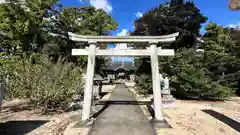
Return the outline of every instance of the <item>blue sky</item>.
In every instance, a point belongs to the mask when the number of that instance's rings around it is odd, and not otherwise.
[[[87,4],[92,5],[98,8],[101,8],[108,12],[117,21],[119,25],[119,29],[112,34],[116,35],[124,30],[131,31],[133,30],[133,22],[137,17],[137,15],[140,15],[152,8],[159,5],[159,4],[167,2],[169,0],[86,0],[88,2],[83,2],[84,0],[65,0],[61,0],[61,3],[66,6],[78,6],[85,5]],[[229,25],[230,24],[238,24],[240,21],[240,11],[231,11],[228,7],[228,0],[193,0],[198,8],[200,9],[202,13],[208,17],[210,19],[207,21],[213,21],[220,25],[225,26]],[[202,33],[204,30],[204,26],[201,31]]]
[[[76,6],[78,7],[84,5],[91,5],[97,7],[95,8],[100,8],[104,9],[107,13],[111,14],[113,18],[117,21],[119,25],[119,29],[118,30],[113,32],[113,35],[124,35],[128,32],[133,31],[133,21],[150,9],[159,5],[159,4],[167,2],[169,0],[61,0],[61,3],[66,6]],[[231,11],[228,7],[228,1],[230,0],[193,0],[196,5],[204,15],[208,17],[208,21],[205,25],[204,23],[200,33],[204,33],[204,27],[207,23],[211,21],[215,22],[220,25],[225,26],[236,24],[240,24],[240,11]],[[114,47],[113,45],[109,45],[110,48]]]

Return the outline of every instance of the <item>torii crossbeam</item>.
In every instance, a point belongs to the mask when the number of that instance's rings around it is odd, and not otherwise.
[[[155,119],[163,122],[161,91],[159,73],[158,56],[174,56],[174,49],[161,49],[161,47],[157,47],[157,43],[170,43],[176,40],[176,38],[180,33],[169,34],[171,35],[157,36],[90,36],[80,35],[69,33],[70,39],[77,42],[88,43],[89,47],[82,49],[72,49],[72,55],[77,56],[83,55],[87,55],[88,59],[86,79],[86,83],[84,91],[84,101],[82,115],[82,120],[85,121],[89,119],[90,117],[92,100],[93,84],[95,64],[95,57],[98,56],[150,56],[151,60],[152,77],[153,87],[154,107]],[[150,46],[146,49],[127,50],[100,49],[96,46],[100,43],[144,43]]]

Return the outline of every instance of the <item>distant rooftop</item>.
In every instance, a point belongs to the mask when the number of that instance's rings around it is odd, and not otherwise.
[[[123,62],[111,62],[107,65],[108,66],[103,69],[107,70],[111,70],[116,71],[120,69],[125,69],[123,70],[129,71],[136,70],[137,69],[133,62],[125,61],[121,61]]]

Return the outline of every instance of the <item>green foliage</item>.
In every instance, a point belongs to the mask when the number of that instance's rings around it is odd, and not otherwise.
[[[49,10],[51,10],[53,5],[56,4],[57,0],[28,0],[24,1],[14,0],[10,0],[6,3],[2,4],[0,4],[0,30],[4,31],[6,34],[5,36],[1,37],[2,43],[1,41],[0,47],[7,49],[9,53],[13,53],[32,50],[37,48],[35,44],[38,44],[38,47],[43,45],[42,38],[42,36],[43,32],[41,28],[43,27],[45,22],[44,22],[43,18],[47,16],[48,16]]]
[[[192,50],[183,50],[180,52],[178,52],[177,57],[174,58],[169,65],[171,68],[173,74],[174,74],[171,78],[172,87],[174,88],[173,94],[177,97],[182,98],[208,99],[221,100],[222,100],[228,97],[231,93],[232,92],[230,88],[223,86],[222,86],[218,83],[212,80],[211,76],[208,75],[209,71],[206,68],[202,67],[200,69],[199,65],[198,65],[194,63],[198,63],[201,61],[202,57],[195,57],[193,56],[197,54]]]
[[[228,53],[233,46],[234,48],[234,43],[230,36],[230,34],[221,26],[219,26],[215,23],[209,23],[206,27],[206,31],[207,31],[204,36],[205,42],[205,48],[208,53],[216,54],[217,55],[222,56],[225,54],[223,53]]]
[[[147,74],[151,73],[151,69],[150,58],[142,58],[138,59],[135,59],[134,65],[135,64],[134,66],[138,67],[137,68],[136,74],[140,76],[142,74]]]
[[[70,60],[75,62],[77,61],[76,57],[71,57],[71,49],[76,47],[78,44],[72,41],[68,38],[68,32],[72,32],[85,35],[109,35],[112,30],[116,30],[118,26],[116,21],[108,14],[104,11],[91,6],[73,7],[64,7],[58,3],[58,0],[28,0],[24,1],[14,0],[9,0],[9,3],[0,4],[0,47],[6,49],[9,54],[20,54],[20,56],[22,52],[41,52],[56,59],[60,56],[66,57]],[[80,45],[85,48],[86,44],[85,44]]]
[[[168,59],[164,64],[160,65],[163,69],[164,73],[170,76],[170,80],[171,84],[170,85],[172,89],[172,93],[175,97],[179,98],[190,99],[204,99],[219,100],[223,100],[230,96],[234,92],[232,88],[228,86],[220,84],[220,80],[214,80],[211,75],[213,74],[205,67],[203,62],[205,58],[202,53],[198,54],[194,49],[182,49],[176,52],[176,56],[172,59]],[[148,94],[152,93],[152,86],[151,75],[150,73],[144,74],[145,73],[140,73],[137,79],[136,83],[141,90],[142,93]],[[141,66],[149,67],[145,65],[147,64],[142,64],[139,68],[145,69]],[[140,71],[142,70],[137,70]]]
[[[175,1],[171,1],[170,6],[168,3],[162,4],[157,7],[153,8],[145,13],[144,13],[143,17],[139,18],[140,19],[135,20],[134,25],[135,25],[135,29],[133,33],[135,35],[160,35],[171,34],[175,32],[180,32],[180,35],[176,44],[173,44],[169,46],[168,47],[176,49],[183,47],[190,47],[194,44],[195,40],[196,37],[199,36],[199,31],[201,27],[201,24],[206,22],[207,18],[207,17],[203,16],[199,9],[195,6],[195,4],[191,1],[184,2],[183,0],[173,0]]]
[[[1,78],[7,80],[7,89],[6,98],[10,100],[15,98],[24,99],[30,100],[31,105],[34,107],[43,107],[45,111],[54,109],[61,110],[66,109],[67,105],[75,94],[83,94],[82,88],[82,70],[80,67],[76,67],[73,63],[66,62],[63,58],[59,58],[56,63],[53,63],[51,59],[45,55],[39,54],[33,54],[29,56],[23,56],[23,58],[17,57],[13,57],[7,58],[3,61],[1,61],[0,65],[1,69],[0,74]]]
[[[84,35],[110,35],[112,30],[116,30],[118,26],[116,21],[111,16],[101,9],[97,9],[92,6],[72,7],[64,7],[60,5],[58,0],[8,0],[7,3],[0,4],[0,47],[7,51],[5,55],[10,57],[6,59],[0,59],[1,65],[1,79],[4,80],[9,79],[7,99],[20,98],[31,100],[32,105],[39,106],[43,106],[47,109],[55,108],[58,109],[64,109],[65,105],[70,101],[72,95],[81,92],[80,86],[81,80],[81,74],[86,67],[87,63],[87,57],[83,56],[75,57],[71,57],[71,48],[85,48],[86,44],[81,44],[74,42],[69,39],[68,32],[72,32]],[[105,63],[104,59],[96,59],[96,72],[100,73],[100,67]],[[102,47],[106,47],[106,45],[102,45]],[[63,56],[66,60],[62,59]]]
[[[240,59],[237,56],[235,52],[236,45],[232,39],[230,34],[227,30],[220,26],[214,23],[211,23],[206,26],[207,33],[204,35],[205,43],[205,49],[204,64],[207,69],[211,72],[211,77],[220,84],[229,88],[236,90],[238,87],[239,76],[238,72],[240,67],[239,63],[238,65]]]
[[[222,100],[228,97],[232,92],[233,91],[229,88],[221,85],[216,81],[215,82],[209,74],[209,69],[205,68],[202,62],[205,58],[198,54],[197,53],[194,49],[183,49],[177,52],[176,53],[176,57],[168,64],[170,71],[171,79],[171,85],[174,90],[173,93],[176,97],[183,98],[207,99]]]
[[[135,80],[136,80],[136,84],[139,86],[140,90],[139,92],[143,94],[150,94],[154,93],[152,91],[152,80],[150,75],[146,74],[142,74],[139,76],[137,76]]]
[[[227,60],[230,62],[229,67],[230,67],[229,70],[232,71],[233,75],[229,77],[236,79],[236,83],[235,88],[236,86],[236,92],[239,96],[240,94],[240,31],[238,26],[237,28],[235,28],[227,29],[235,45],[231,49],[231,55],[234,57],[230,57],[233,59]]]
[[[159,6],[148,11],[140,18],[135,21],[135,29],[133,34],[138,35],[159,35],[170,34],[176,32],[180,32],[180,35],[175,43],[160,46],[167,48],[175,49],[176,53],[174,58],[159,58],[160,68],[160,73],[165,76],[169,76],[171,84],[170,85],[173,90],[174,95],[179,98],[211,99],[216,100],[224,100],[234,92],[239,85],[239,63],[239,59],[236,59],[236,45],[231,38],[231,36],[227,30],[213,22],[206,26],[206,33],[204,36],[203,48],[206,52],[196,52],[196,47],[198,46],[195,42],[196,37],[200,36],[199,32],[202,23],[206,22],[207,18],[201,14],[199,10],[192,1],[185,2],[182,0],[171,0],[171,3],[162,4]],[[139,59],[137,63],[139,80],[141,77],[145,81],[137,81],[138,86],[143,89],[149,90],[150,81],[146,81],[150,79],[151,71],[149,59]]]
[[[79,48],[79,45],[82,49],[83,48],[87,45],[85,44],[81,44],[71,41],[68,37],[68,32],[73,32],[78,34],[87,35],[109,35],[111,30],[116,30],[117,28],[117,22],[108,14],[102,10],[101,9],[97,9],[91,6],[84,6],[79,8],[75,7],[60,7],[60,10],[53,13],[50,19],[48,19],[48,24],[45,28],[50,32],[55,33],[60,35],[64,35],[64,37],[60,36],[51,37],[53,36],[47,37],[48,41],[49,42],[45,44],[42,51],[46,54],[56,57],[60,55],[68,57],[69,60],[76,62],[80,65],[87,65],[87,57],[83,56],[79,56],[78,58],[69,56],[71,55],[71,49],[74,48]],[[97,66],[104,64],[104,61],[97,59],[97,63],[103,62],[101,64],[97,64]],[[101,44],[102,49],[103,48],[107,46],[104,44]],[[101,67],[97,67],[98,69]]]
[[[56,14],[56,19],[52,20],[55,22],[56,28],[58,28],[64,31],[68,32],[72,32],[85,35],[108,35],[110,30],[116,30],[117,28],[117,23],[111,16],[101,9],[96,9],[95,7],[89,6],[84,6],[79,8],[73,7],[65,7],[61,9],[61,11]]]

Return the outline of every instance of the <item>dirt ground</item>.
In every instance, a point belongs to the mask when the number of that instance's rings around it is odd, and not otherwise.
[[[240,135],[240,98],[234,98],[233,100],[224,102],[190,101],[176,100],[176,108],[163,109],[164,117],[166,121],[172,128],[156,129],[158,135]],[[90,129],[86,128],[73,128],[76,122],[72,121],[71,117],[77,114],[81,114],[80,111],[60,114],[50,115],[42,115],[39,110],[27,110],[3,109],[0,115],[0,135],[63,135],[86,135]],[[149,100],[149,98],[138,95],[136,91],[132,87],[130,89],[134,94],[138,101],[145,101]],[[144,113],[150,121],[151,117],[145,105],[140,105]],[[107,86],[106,91],[109,94],[115,86]],[[107,99],[112,95],[108,94],[104,97]]]
[[[89,132],[89,128],[85,126],[76,126],[81,118],[81,110],[80,110],[58,114],[50,115],[43,115],[40,110],[37,109],[33,110],[28,110],[27,103],[27,102],[23,100],[15,100],[11,101],[6,101],[4,102],[2,111],[0,113],[0,135],[85,135]],[[115,85],[104,85],[102,91],[103,92],[107,94],[101,98],[105,99],[108,99],[111,95],[112,90],[115,88]],[[100,107],[101,106],[94,106],[92,109],[97,111]]]
[[[173,108],[163,109],[164,117],[166,121],[172,128],[166,128],[156,129],[158,135],[240,135],[240,97],[235,97],[228,101],[222,102],[200,101],[192,101],[176,100],[175,107]],[[141,95],[131,86],[128,84],[130,90],[135,96],[138,101],[150,101],[150,97],[148,97]],[[141,105],[142,110],[149,120],[153,119],[145,105]]]
[[[172,128],[164,129],[158,129],[157,131],[159,135],[183,135],[181,134],[188,135],[240,135],[240,113],[239,109],[240,109],[239,99],[238,101],[224,102],[212,102],[190,101],[179,101],[181,100],[176,101],[176,108],[164,109],[165,119]]]
[[[42,115],[39,110],[25,110],[16,109],[18,110],[10,109],[3,109],[0,115],[0,134],[3,135],[38,135],[45,134],[54,135],[58,135],[62,134],[66,127],[70,122],[70,121],[69,117],[73,114],[69,113],[60,114],[52,115]]]

